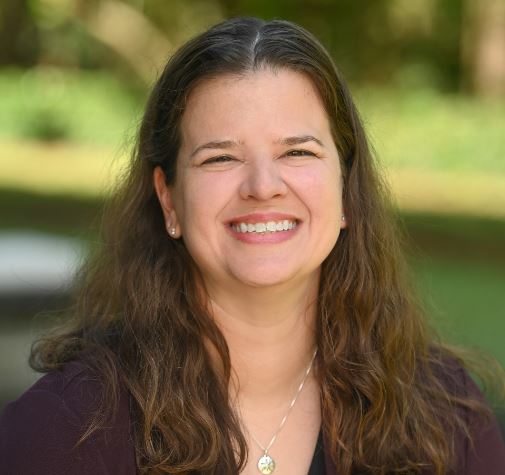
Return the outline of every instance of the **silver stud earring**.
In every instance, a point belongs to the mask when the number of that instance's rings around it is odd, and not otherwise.
[[[173,228],[170,228],[169,232],[172,237],[175,236],[176,232],[176,231],[175,227],[171,227]]]
[[[342,221],[345,221],[345,217],[346,216],[342,215]]]

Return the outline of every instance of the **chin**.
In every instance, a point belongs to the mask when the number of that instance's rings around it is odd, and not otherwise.
[[[297,281],[302,277],[294,273],[286,272],[285,268],[280,273],[278,268],[275,270],[269,269],[259,270],[253,273],[248,273],[247,275],[239,274],[234,275],[235,279],[241,282],[243,285],[254,288],[267,288],[282,285],[291,282]]]
[[[281,279],[274,280],[264,280],[266,279],[250,280],[251,279],[244,281],[242,278],[241,283],[244,285],[251,288],[262,289],[270,288],[278,286],[283,284],[287,282],[287,280],[279,280]]]

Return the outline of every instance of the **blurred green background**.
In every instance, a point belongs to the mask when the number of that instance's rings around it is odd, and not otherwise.
[[[351,86],[382,168],[391,186],[409,240],[408,255],[432,323],[448,341],[483,348],[505,363],[505,95],[505,2],[501,0],[125,0],[2,0],[0,7],[0,244],[2,234],[13,237],[30,235],[68,239],[85,249],[96,240],[98,213],[103,201],[128,158],[147,94],[168,56],[180,43],[218,21],[238,14],[293,20],[315,33],[330,51]],[[66,304],[64,288],[52,289],[49,299],[33,298],[18,290],[12,294],[7,283],[0,292],[0,377],[3,383],[0,405],[26,387],[34,377],[25,367],[31,340],[49,319],[32,315]],[[4,247],[0,260],[18,253],[26,257],[26,250]]]

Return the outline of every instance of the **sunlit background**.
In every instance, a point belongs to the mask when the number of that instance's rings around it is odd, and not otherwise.
[[[293,20],[313,31],[326,45],[351,86],[383,170],[391,186],[401,218],[410,237],[409,257],[433,326],[449,341],[487,350],[505,364],[505,2],[501,0],[333,0],[1,0],[0,13],[0,407],[30,385],[36,377],[26,366],[31,341],[51,320],[50,312],[67,306],[73,272],[97,238],[98,211],[129,155],[148,90],[171,52],[189,37],[222,19],[241,14]]]

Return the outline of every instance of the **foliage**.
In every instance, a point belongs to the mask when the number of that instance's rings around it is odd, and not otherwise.
[[[398,88],[356,87],[355,94],[379,157],[386,168],[498,174],[505,177],[505,141],[505,101],[483,101],[459,95],[442,94],[431,89],[408,87]],[[134,137],[146,93],[130,89],[109,74],[101,72],[77,72],[58,69],[38,68],[30,70],[2,70],[0,76],[0,139],[9,140],[39,139],[44,140],[64,139],[76,143],[116,148]]]
[[[67,138],[69,131],[66,123],[64,123],[58,115],[51,108],[41,108],[37,110],[34,110],[30,116],[23,122],[24,134],[27,138],[33,138],[48,142],[61,140]]]
[[[435,170],[498,173],[505,176],[505,141],[505,100],[484,101],[465,96],[450,94],[442,94],[430,89],[404,89],[398,88],[392,89],[364,88],[357,91],[358,101],[371,135],[381,159],[387,167],[398,168],[414,168],[418,170]]]
[[[505,25],[499,20],[505,12],[502,0],[351,0],[194,0],[67,0],[3,0],[0,4],[0,41],[5,47],[0,50],[0,65],[49,64],[89,69],[98,68],[122,74],[124,79],[132,83],[141,81],[149,83],[156,68],[160,67],[168,52],[196,33],[225,17],[253,15],[268,19],[282,18],[294,21],[314,32],[328,47],[347,77],[360,84],[393,85],[401,82],[414,71],[422,71],[414,80],[441,91],[471,91],[483,96],[492,95],[499,97],[505,95],[505,71],[498,61],[485,62],[485,58],[505,55]]]
[[[142,106],[142,96],[132,90],[109,74],[93,72],[80,72],[49,68],[36,68],[25,71],[17,70],[3,70],[0,76],[0,101],[2,105],[0,112],[0,136],[6,138],[22,138],[49,140],[63,139],[80,142],[95,143],[118,143],[123,134],[135,128],[135,121],[139,114]]]

